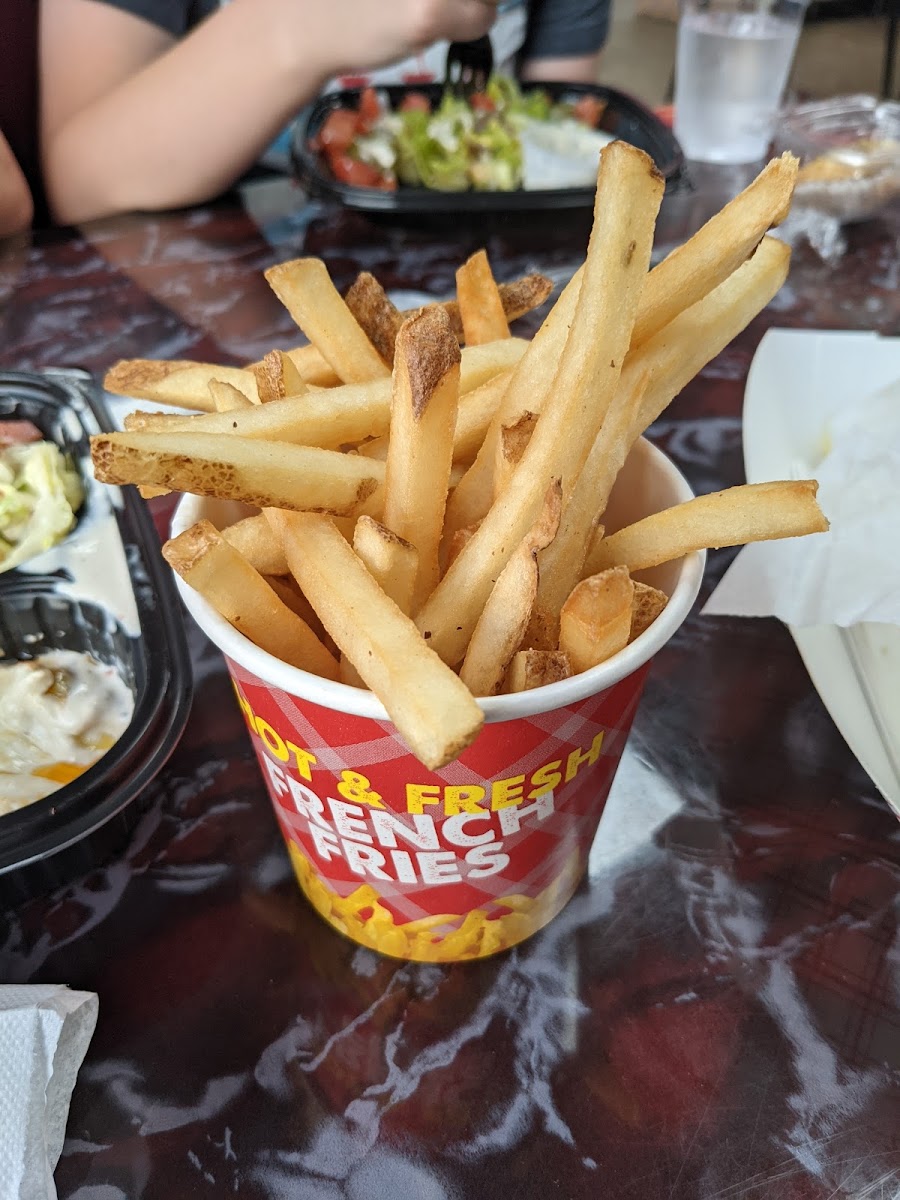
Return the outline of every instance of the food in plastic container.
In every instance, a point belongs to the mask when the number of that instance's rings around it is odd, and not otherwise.
[[[114,745],[127,727],[134,708],[134,696],[116,670],[81,652],[57,650],[35,659],[0,663],[0,815],[10,812],[49,795],[81,775]]]
[[[779,136],[779,148],[791,150],[802,159],[793,201],[796,208],[811,208],[848,223],[873,218],[900,195],[900,102],[881,102],[871,95],[854,95],[799,105],[785,112]]]

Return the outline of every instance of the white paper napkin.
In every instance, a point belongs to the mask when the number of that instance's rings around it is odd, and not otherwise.
[[[818,501],[831,526],[829,532],[800,538],[750,544],[741,551],[702,610],[713,615],[774,616],[795,627],[826,625],[850,626],[863,622],[900,625],[900,381],[864,399],[850,403],[833,417],[824,432],[823,457],[819,463],[796,463],[794,476],[819,479]]]
[[[62,1149],[72,1090],[97,1021],[98,997],[93,993],[74,991],[59,985],[0,985],[0,1200],[54,1200],[57,1196],[53,1174]]]

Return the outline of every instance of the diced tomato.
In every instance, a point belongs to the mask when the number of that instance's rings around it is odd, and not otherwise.
[[[321,148],[328,153],[341,153],[346,151],[353,142],[359,130],[357,114],[351,110],[338,108],[330,112],[323,124],[318,136],[318,143]]]
[[[335,153],[329,155],[329,164],[332,172],[336,179],[348,185],[375,188],[388,191],[396,190],[396,181],[385,175],[372,165],[360,161],[345,153]]]
[[[27,420],[6,420],[0,422],[0,447],[8,447],[13,445],[36,442],[43,440],[43,434],[33,423]]]
[[[490,97],[483,93],[473,93],[469,98],[470,107],[476,112],[494,112],[496,107],[494,102]]]
[[[606,102],[598,97],[591,95],[584,95],[574,103],[572,113],[573,117],[591,128],[596,128],[606,108]]]
[[[421,111],[431,113],[431,103],[426,95],[417,91],[411,91],[404,97],[399,106],[399,111]]]
[[[358,128],[361,133],[368,133],[381,115],[381,106],[376,91],[371,87],[366,87],[361,94],[358,110]]]

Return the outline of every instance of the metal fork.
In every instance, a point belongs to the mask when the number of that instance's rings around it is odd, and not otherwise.
[[[447,54],[444,85],[456,98],[467,99],[475,93],[481,92],[485,89],[493,68],[493,53],[490,37],[486,34],[472,41],[450,43]]]

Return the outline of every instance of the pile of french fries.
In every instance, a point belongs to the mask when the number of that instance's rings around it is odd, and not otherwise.
[[[458,756],[477,736],[484,718],[476,698],[547,685],[606,661],[649,627],[666,604],[667,596],[635,578],[635,573],[695,550],[825,530],[814,481],[786,481],[733,488],[689,501],[606,535],[602,520],[617,475],[634,444],[679,392],[774,296],[788,274],[789,248],[766,233],[788,213],[798,165],[790,154],[772,161],[750,186],[651,271],[648,264],[664,184],[646,154],[618,141],[601,154],[591,236],[585,262],[559,297],[530,343],[510,336],[509,322],[547,300],[551,284],[539,275],[499,286],[482,251],[457,271],[457,299],[399,313],[375,279],[363,273],[342,298],[319,259],[300,259],[270,268],[265,277],[310,343],[241,368],[198,363],[130,361],[115,365],[104,380],[110,391],[199,413],[136,412],[121,433],[96,436],[92,448],[96,477],[112,484],[138,484],[145,496],[175,490],[245,502],[249,515],[221,531],[204,519],[165,545],[170,565],[239,631],[287,664],[376,693],[410,750],[432,770]]]

